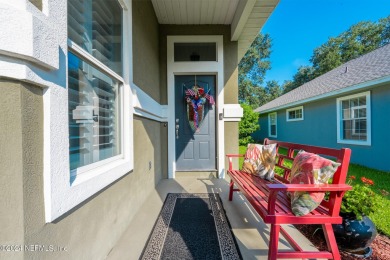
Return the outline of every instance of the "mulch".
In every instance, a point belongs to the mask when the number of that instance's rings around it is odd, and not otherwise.
[[[323,250],[327,250],[327,246],[322,230],[320,226],[312,225],[295,225],[296,228],[311,241],[316,248],[321,251]],[[371,256],[365,259],[372,260],[390,260],[390,238],[382,234],[378,234],[378,235],[375,239],[371,245],[373,252]],[[363,258],[354,256],[340,250],[342,260],[350,260],[361,259]]]

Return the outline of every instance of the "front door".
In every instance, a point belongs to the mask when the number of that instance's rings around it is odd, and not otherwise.
[[[202,88],[205,93],[215,98],[215,76],[209,75],[188,75],[184,76],[175,76],[175,119],[176,141],[176,171],[216,171],[216,128],[216,114],[214,106],[210,104],[210,96],[206,100],[204,105],[197,103],[194,111],[192,105],[192,98],[197,99],[197,97],[192,95],[194,90]]]

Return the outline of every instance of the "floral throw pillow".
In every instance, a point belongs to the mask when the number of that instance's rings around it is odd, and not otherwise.
[[[316,154],[300,151],[294,160],[292,168],[291,167],[290,183],[295,184],[326,184],[333,176],[340,164],[328,159],[322,157]],[[309,213],[319,206],[325,195],[325,192],[291,192],[291,205],[293,213],[297,216],[302,216]]]
[[[248,147],[245,156],[244,162],[242,168],[242,170],[248,173],[252,174],[257,175],[264,179],[271,180],[274,178],[274,172],[276,153],[276,144],[265,145],[253,144],[248,144]]]

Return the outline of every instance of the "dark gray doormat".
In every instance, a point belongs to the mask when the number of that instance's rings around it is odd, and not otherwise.
[[[140,258],[148,260],[153,259],[197,259],[201,260],[222,259],[242,259],[231,230],[220,199],[219,195],[214,193],[204,194],[172,193],[168,194],[148,241]]]

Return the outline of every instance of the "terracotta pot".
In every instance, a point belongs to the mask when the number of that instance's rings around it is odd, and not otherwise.
[[[343,224],[334,224],[333,227],[337,243],[340,249],[343,250],[354,253],[365,252],[371,244],[377,235],[377,231],[375,225],[368,216],[364,216],[362,220],[357,220],[356,218],[349,216],[343,216]]]

